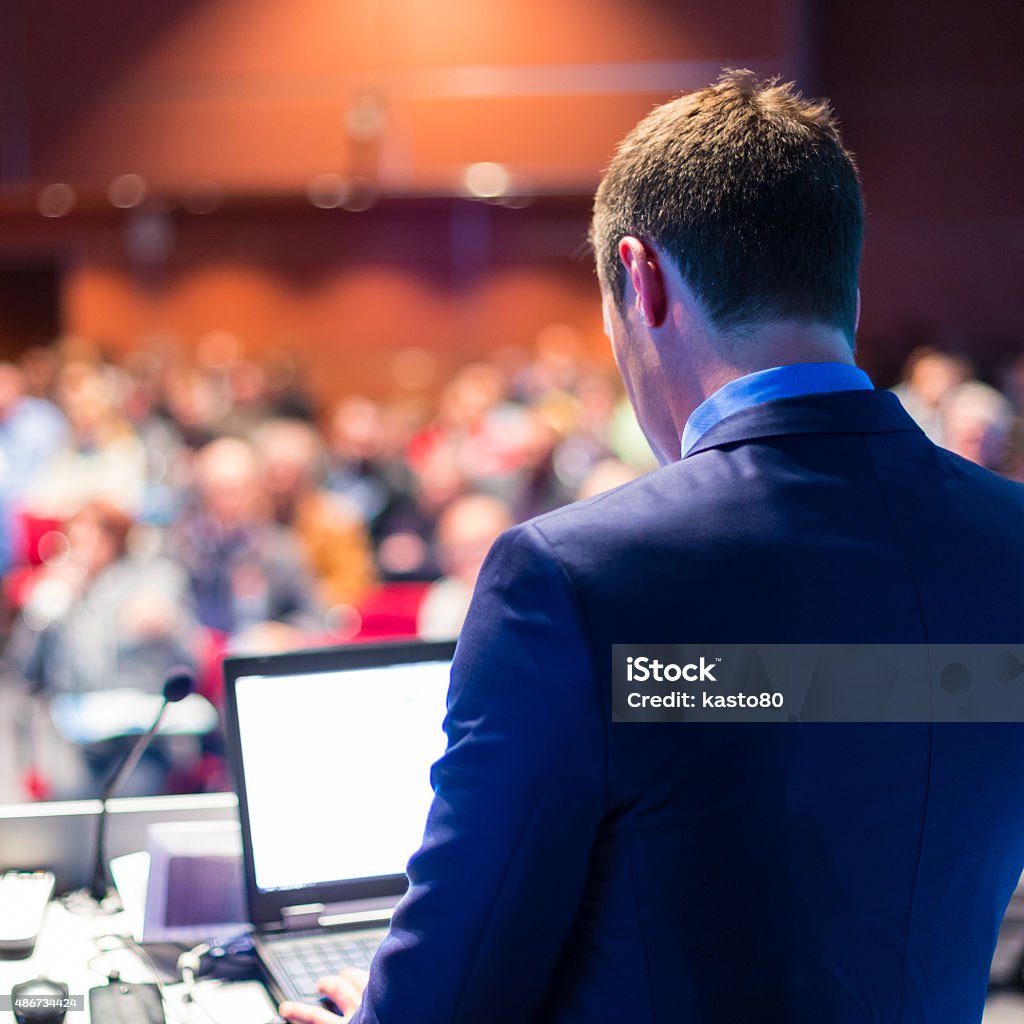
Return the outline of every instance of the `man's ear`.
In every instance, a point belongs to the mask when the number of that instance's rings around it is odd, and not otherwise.
[[[665,281],[654,254],[638,239],[632,236],[624,236],[619,243],[618,250],[620,258],[627,271],[635,296],[636,307],[648,327],[658,327],[664,322],[667,312]]]

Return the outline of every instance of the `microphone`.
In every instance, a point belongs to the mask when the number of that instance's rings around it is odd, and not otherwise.
[[[69,895],[69,909],[95,914],[112,914],[122,909],[122,904],[110,877],[106,853],[106,833],[108,802],[138,763],[156,734],[169,704],[180,702],[196,688],[196,676],[187,666],[172,669],[163,686],[163,701],[153,722],[147,731],[141,734],[100,792],[101,809],[98,821],[91,886]]]

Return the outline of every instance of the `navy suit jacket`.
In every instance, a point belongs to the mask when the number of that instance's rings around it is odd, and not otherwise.
[[[446,722],[449,749],[433,769],[434,799],[423,844],[409,864],[410,886],[374,963],[359,1024],[495,1024],[529,1022],[900,1024],[979,1021],[999,922],[1024,865],[1024,725],[687,725],[611,723],[610,673],[612,643],[753,642],[1019,642],[1024,624],[1024,490],[931,444],[889,393],[864,391],[790,398],[742,410],[714,426],[684,459],[614,491],[541,517],[505,533],[488,556],[456,653]]]

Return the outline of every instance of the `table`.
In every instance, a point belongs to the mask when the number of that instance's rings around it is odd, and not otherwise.
[[[85,1012],[68,1011],[67,1024],[90,1024],[87,1002],[88,989],[105,983],[109,972],[117,970],[127,982],[153,982],[152,970],[138,956],[112,940],[104,940],[103,936],[132,934],[134,922],[129,914],[122,913],[106,916],[88,916],[71,913],[57,900],[48,906],[43,928],[32,957],[20,960],[0,960],[0,993],[9,993],[14,985],[41,975],[68,984],[70,994],[87,997]],[[223,982],[204,978],[196,984],[197,1004],[184,1002],[186,990],[183,984],[165,985],[165,1014],[169,1024],[266,1024],[277,1019],[274,1005],[260,982]],[[0,1024],[13,1024],[13,1013],[0,1010]],[[101,952],[104,946],[112,948],[110,952]]]

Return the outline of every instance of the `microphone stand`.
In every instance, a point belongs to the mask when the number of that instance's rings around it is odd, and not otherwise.
[[[180,669],[173,673],[164,684],[163,701],[155,718],[148,730],[140,735],[105,785],[99,796],[101,807],[97,825],[94,866],[90,886],[68,893],[64,901],[69,910],[82,914],[105,915],[116,913],[123,909],[123,904],[110,876],[106,850],[106,838],[108,815],[108,802],[127,776],[133,771],[159,729],[169,704],[179,701],[194,690],[195,682],[193,674],[188,669]]]

